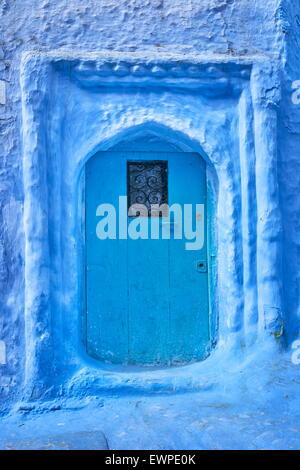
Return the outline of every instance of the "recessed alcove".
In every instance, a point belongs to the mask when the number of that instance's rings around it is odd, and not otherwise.
[[[270,65],[262,58],[242,57],[144,56],[117,54],[55,54],[32,53],[24,55],[21,80],[22,90],[24,156],[23,161],[25,197],[24,224],[26,243],[25,284],[26,336],[26,384],[37,395],[51,389],[55,394],[62,387],[79,394],[104,390],[135,389],[150,391],[201,387],[208,363],[215,360],[221,350],[233,355],[266,335],[275,334],[281,329],[281,288],[275,276],[280,262],[280,221],[276,177],[276,107],[265,101],[265,91],[270,81]],[[164,150],[178,149],[182,152],[198,153],[207,163],[211,201],[215,204],[213,237],[217,256],[212,279],[213,288],[212,313],[213,345],[218,344],[208,360],[182,367],[147,371],[100,363],[86,354],[83,336],[84,291],[82,269],[84,242],[82,235],[82,173],[87,161],[99,152],[142,145],[146,138],[151,145],[165,145]]]

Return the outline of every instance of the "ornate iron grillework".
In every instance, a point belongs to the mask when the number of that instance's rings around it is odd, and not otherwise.
[[[148,217],[161,217],[165,215],[156,211],[151,211],[151,205],[157,205],[168,204],[168,162],[160,160],[145,161],[127,161],[127,193],[128,209],[136,204],[142,204],[147,207]],[[134,215],[128,212],[129,217],[133,217]]]

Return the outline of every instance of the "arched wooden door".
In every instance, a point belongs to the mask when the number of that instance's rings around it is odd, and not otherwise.
[[[90,159],[86,166],[86,313],[87,351],[93,357],[106,362],[125,364],[156,365],[178,364],[205,358],[209,344],[209,309],[206,228],[207,207],[206,164],[197,153],[165,152],[119,152],[100,152]],[[130,202],[143,201],[143,196],[155,202],[155,194],[162,202],[167,201],[169,205],[202,204],[205,209],[201,215],[205,234],[203,247],[199,250],[186,250],[187,239],[173,239],[174,223],[163,217],[155,218],[161,230],[170,229],[171,239],[144,239],[120,238],[119,230],[124,231],[119,222],[119,196],[128,196]],[[96,214],[100,204],[110,204],[116,208],[116,239],[99,239],[96,232],[97,224],[105,218]],[[152,194],[153,170],[158,177],[159,185]],[[133,223],[134,217],[127,217],[126,225]],[[147,223],[150,229],[151,218],[147,218]],[[143,194],[142,199],[137,196]]]

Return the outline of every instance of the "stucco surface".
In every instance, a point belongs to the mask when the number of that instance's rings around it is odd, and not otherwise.
[[[90,396],[80,400],[62,398],[54,402],[35,403],[28,406],[18,406],[10,416],[1,419],[0,449],[37,449],[43,446],[49,449],[67,449],[75,442],[80,449],[100,449],[103,444],[103,438],[100,431],[104,433],[108,448],[112,450],[154,449],[159,450],[209,450],[235,449],[239,450],[284,449],[288,450],[299,449],[299,377],[297,373],[297,366],[291,364],[289,355],[282,355],[281,360],[274,361],[268,347],[264,350],[250,355],[245,363],[241,359],[238,367],[229,360],[226,369],[215,367],[217,381],[212,380],[207,388],[196,393],[138,394],[133,393],[125,395],[119,392],[114,396]],[[212,369],[210,379],[215,376]]]
[[[6,104],[0,104],[0,225],[0,340],[6,343],[6,364],[0,364],[0,392],[4,407],[23,397],[24,370],[29,374],[31,398],[44,398],[49,394],[57,395],[60,387],[69,393],[73,384],[79,396],[83,384],[92,394],[98,389],[88,383],[100,381],[100,390],[105,374],[97,378],[79,368],[74,343],[66,349],[57,341],[62,323],[55,324],[49,338],[49,304],[55,309],[61,299],[55,297],[56,277],[44,277],[51,256],[52,273],[59,271],[59,244],[52,231],[52,254],[37,250],[33,255],[44,257],[39,287],[31,276],[25,277],[25,243],[24,228],[32,223],[24,215],[24,198],[32,212],[42,209],[47,195],[45,190],[35,206],[28,190],[44,187],[41,181],[24,186],[23,169],[28,176],[34,167],[24,156],[23,136],[31,150],[45,146],[34,134],[37,128],[50,126],[53,143],[60,132],[55,126],[63,114],[64,140],[55,140],[64,146],[66,168],[61,173],[54,167],[42,167],[47,174],[49,186],[59,174],[66,182],[64,198],[71,194],[68,184],[76,179],[84,159],[99,147],[99,136],[111,145],[121,139],[120,132],[151,122],[157,125],[151,130],[169,139],[179,136],[186,147],[196,141],[219,170],[225,196],[221,198],[227,217],[222,234],[224,242],[229,240],[229,252],[224,244],[220,256],[224,264],[234,260],[232,275],[221,291],[221,307],[224,313],[220,325],[222,342],[234,343],[235,354],[255,340],[257,328],[264,329],[262,316],[257,313],[267,303],[266,318],[276,333],[284,319],[284,339],[287,346],[299,334],[299,260],[300,252],[299,229],[299,183],[300,107],[291,102],[291,83],[300,78],[298,35],[300,22],[298,2],[267,0],[263,3],[255,0],[150,0],[107,0],[71,1],[3,0],[0,9],[1,42],[0,47],[0,79],[6,84]],[[187,62],[205,56],[208,62],[263,61],[263,67],[254,68],[251,85],[242,86],[228,99],[224,90],[212,104],[206,97],[197,97],[191,101],[186,93],[173,96],[168,88],[160,91],[155,107],[150,93],[91,95],[73,74],[70,81],[68,64],[73,56],[87,61],[89,52],[94,52],[100,66],[104,59],[97,57],[97,50],[107,55],[119,51],[127,54],[136,53],[147,62],[151,56],[168,58],[170,63],[179,54],[188,56]],[[61,380],[61,370],[52,369],[56,357],[62,358],[70,376],[77,372],[65,390]],[[44,104],[49,114],[27,115],[28,105],[37,108],[50,90],[54,99]],[[36,290],[49,282],[53,283],[53,297],[49,300]],[[70,322],[63,329],[66,338],[72,337],[76,328],[76,320],[70,316]],[[41,224],[36,226],[36,240],[45,236],[45,213],[41,212]],[[26,310],[39,311],[44,320],[35,322],[30,318],[25,326]],[[56,202],[55,197],[51,202],[49,224],[55,226],[59,217],[53,208]],[[49,52],[63,61],[49,71],[51,60],[46,58]],[[248,199],[241,215],[239,198],[246,192]],[[74,299],[65,295],[63,302],[71,312]],[[261,262],[251,272],[251,262],[259,252]],[[94,129],[88,125],[96,118],[99,134],[92,135]],[[194,119],[200,109],[206,117],[206,121]],[[251,187],[252,175],[256,172],[258,187]],[[79,123],[82,111],[90,117],[83,123]],[[41,369],[45,371],[45,383],[39,383]],[[250,139],[253,127],[257,135],[256,144]],[[79,132],[85,133],[85,139],[74,141]],[[25,298],[25,283],[33,296]],[[40,345],[35,349],[30,346],[34,338]],[[254,153],[266,156],[262,160],[255,160]],[[200,377],[196,367],[189,376]],[[73,267],[75,262],[67,258],[67,267]],[[275,142],[268,138],[278,132]],[[221,162],[221,152],[229,157]],[[29,273],[37,259],[33,256]],[[53,374],[58,377],[53,390]],[[245,260],[239,262],[242,248]],[[54,111],[52,119],[42,121]],[[39,361],[39,380],[35,367]],[[66,203],[63,210],[73,209]],[[241,216],[244,223],[242,227],[238,221]],[[238,332],[238,341],[231,335]],[[237,121],[242,112],[245,119]],[[258,293],[256,275],[260,280]],[[273,222],[268,225],[268,214]],[[26,61],[32,65],[24,68]],[[225,226],[230,219],[232,226]],[[233,298],[235,310],[231,308]],[[257,209],[256,198],[260,201]]]
[[[300,315],[299,305],[300,293],[300,278],[299,274],[300,258],[300,249],[299,245],[300,239],[299,212],[300,202],[299,198],[300,170],[299,154],[300,136],[299,132],[300,126],[300,106],[291,101],[291,91],[294,81],[299,81],[300,71],[300,49],[299,45],[300,17],[300,8],[298,2],[286,2],[282,10],[282,16],[284,20],[282,28],[285,40],[282,55],[283,72],[282,77],[282,100],[280,106],[280,114],[278,170],[281,199],[281,205],[283,217],[283,269],[285,310],[287,315],[287,331],[289,340],[293,340],[298,336]]]

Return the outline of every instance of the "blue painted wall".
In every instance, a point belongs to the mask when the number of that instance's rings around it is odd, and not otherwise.
[[[1,42],[0,47],[0,76],[2,91],[0,110],[0,163],[0,340],[6,343],[6,364],[0,365],[0,391],[2,402],[14,400],[23,390],[25,355],[24,289],[25,283],[24,265],[25,253],[23,217],[24,197],[22,167],[22,140],[20,66],[22,53],[29,51],[59,51],[63,52],[112,51],[143,52],[167,54],[219,54],[225,58],[246,55],[259,56],[264,54],[279,73],[275,81],[276,91],[282,92],[278,124],[278,142],[279,148],[278,171],[280,187],[280,205],[283,226],[282,241],[282,271],[277,269],[277,275],[282,286],[284,303],[283,315],[287,343],[296,337],[299,331],[299,291],[300,287],[299,264],[300,259],[299,220],[299,185],[300,105],[293,104],[291,98],[291,82],[300,79],[299,54],[299,2],[268,0],[263,2],[256,0],[201,0],[88,0],[84,2],[77,0],[46,1],[34,0],[3,0],[0,7]],[[262,99],[272,101],[274,90],[266,87]],[[41,323],[40,336],[44,340],[48,333],[46,326]],[[218,104],[221,115],[222,97]],[[49,365],[45,359],[44,367],[46,371]],[[64,99],[69,90],[64,89]],[[234,171],[234,166],[228,171]]]
[[[299,302],[300,296],[300,196],[298,189],[300,185],[300,161],[299,157],[300,139],[300,105],[294,103],[290,96],[294,81],[299,81],[300,71],[300,5],[296,2],[282,2],[277,16],[280,20],[280,30],[284,39],[281,51],[282,74],[281,78],[282,96],[280,107],[279,142],[279,163],[278,168],[281,199],[281,206],[283,218],[283,282],[286,319],[286,329],[289,341],[293,340],[299,336],[300,308]]]

